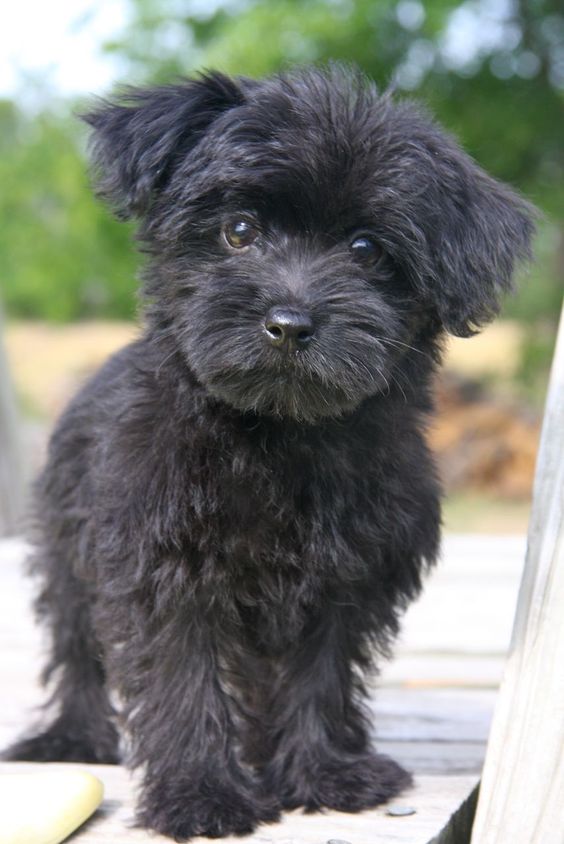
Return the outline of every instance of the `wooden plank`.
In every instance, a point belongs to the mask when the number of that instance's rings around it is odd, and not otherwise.
[[[400,650],[397,656],[386,666],[378,683],[379,687],[447,688],[496,689],[500,684],[505,666],[505,657],[504,653],[494,654],[469,654],[464,650],[442,653],[434,651],[410,654]]]
[[[385,807],[355,815],[330,811],[307,815],[297,811],[286,813],[280,823],[260,826],[255,833],[249,836],[223,838],[226,844],[319,844],[332,839],[338,839],[357,844],[427,844],[443,830],[445,823],[457,809],[476,784],[476,776],[451,777],[437,776],[421,776],[414,788],[405,792],[398,804],[415,809],[415,813],[409,816],[393,817],[387,815]],[[135,783],[122,767],[57,764],[53,768],[86,768],[102,780],[105,787],[105,796],[100,809],[72,840],[79,844],[161,844],[170,844],[170,839],[132,827]],[[0,783],[2,772],[45,770],[45,765],[24,763],[2,763],[0,767]],[[199,837],[192,840],[198,844],[209,844],[209,839]]]
[[[466,654],[505,656],[508,649],[526,548],[525,537],[518,536],[460,535],[445,535],[442,545],[441,559],[427,580],[421,598],[410,607],[403,621],[400,638],[395,650],[398,655],[421,653]]]
[[[23,472],[15,401],[2,339],[2,314],[0,310],[0,536],[6,536],[15,534],[19,526],[19,521],[22,514],[24,493]]]
[[[536,474],[528,549],[508,663],[497,706],[489,745],[471,844],[562,844],[564,840],[564,567],[564,315],[563,311],[547,401]]]
[[[421,740],[443,742],[486,742],[497,693],[493,690],[435,689],[376,689],[370,703],[373,714],[377,740],[398,741]]]
[[[456,741],[448,740],[443,742],[427,740],[393,741],[382,740],[376,737],[377,750],[391,757],[418,776],[425,775],[455,776],[472,774],[479,776],[482,770],[486,749],[486,742],[462,741]]]

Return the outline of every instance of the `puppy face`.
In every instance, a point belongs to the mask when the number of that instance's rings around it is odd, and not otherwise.
[[[325,110],[317,118],[312,107],[303,116],[288,107],[282,112],[277,97],[257,94],[251,102],[220,117],[191,157],[182,164],[150,231],[159,240],[158,252],[168,288],[176,290],[174,316],[175,332],[193,371],[212,394],[243,410],[311,420],[326,415],[337,415],[358,405],[365,397],[388,389],[398,353],[411,338],[414,301],[404,274],[386,247],[386,224],[371,203],[370,164],[361,152],[364,127],[343,110],[337,127]],[[173,232],[167,209],[172,206],[179,209]]]
[[[486,176],[435,126],[410,105],[394,103],[359,76],[337,68],[325,72],[308,70],[258,83],[212,75],[174,87],[129,92],[121,104],[106,104],[85,118],[95,128],[94,155],[101,177],[101,191],[123,213],[141,218],[140,236],[152,257],[146,285],[154,324],[172,333],[190,368],[210,393],[239,409],[312,422],[352,410],[369,396],[388,391],[400,379],[408,356],[422,352],[415,347],[444,330],[467,335],[496,312],[499,293],[509,286],[515,260],[526,256],[532,229],[528,207],[511,192]]]

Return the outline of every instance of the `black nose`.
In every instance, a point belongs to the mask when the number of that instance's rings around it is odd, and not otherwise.
[[[303,349],[308,345],[314,334],[314,327],[311,317],[303,311],[296,308],[286,307],[274,307],[268,313],[264,323],[267,337],[273,346],[284,349]]]

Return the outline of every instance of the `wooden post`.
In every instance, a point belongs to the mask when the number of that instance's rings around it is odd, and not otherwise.
[[[562,844],[564,840],[564,310],[553,363],[536,471],[527,555],[519,596],[510,651],[491,730],[471,844]]]
[[[7,362],[2,341],[2,315],[0,311],[0,536],[14,535],[20,528],[19,520],[23,507],[24,488],[19,435],[16,409]]]

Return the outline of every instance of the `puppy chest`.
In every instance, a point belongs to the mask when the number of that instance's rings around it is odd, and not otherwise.
[[[224,478],[217,492],[217,507],[211,517],[212,528],[208,523],[207,537],[213,553],[223,571],[228,572],[234,591],[245,605],[280,604],[292,593],[299,602],[310,602],[328,584],[361,577],[366,565],[366,557],[371,555],[369,538],[364,535],[366,525],[374,523],[374,503],[369,496],[349,487],[343,480],[338,484],[317,472],[288,478],[280,471],[276,477],[266,472],[261,479]]]

